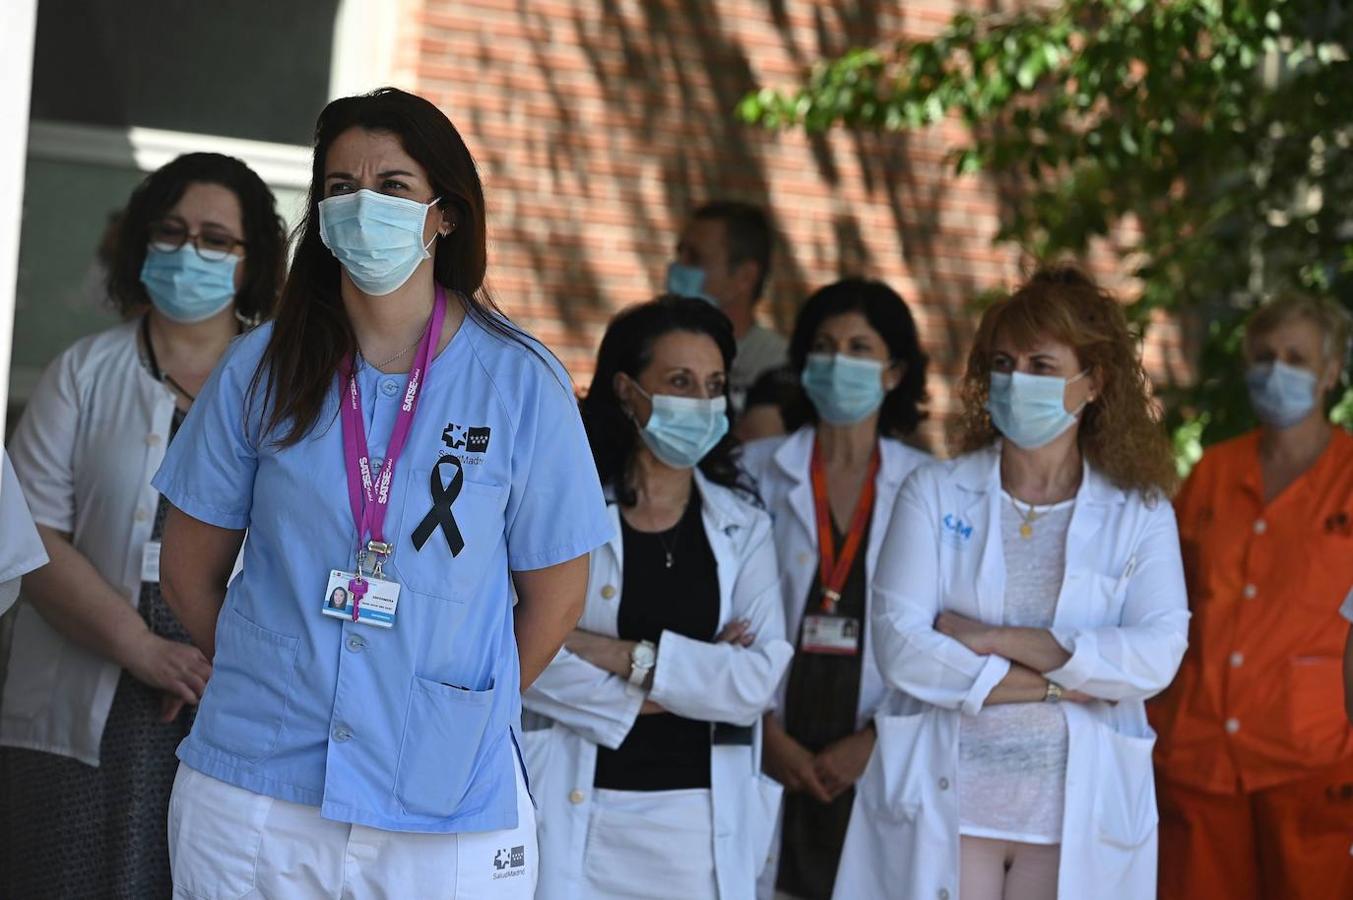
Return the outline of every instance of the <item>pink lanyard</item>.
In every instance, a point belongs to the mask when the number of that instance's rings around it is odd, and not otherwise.
[[[347,358],[342,368],[347,386],[346,397],[341,407],[342,433],[350,504],[357,532],[359,548],[363,546],[376,557],[374,573],[379,578],[381,563],[394,549],[384,538],[384,525],[389,503],[392,475],[411,429],[426,372],[434,356],[445,315],[447,302],[443,286],[436,285],[433,311],[426,330],[420,342],[408,376],[402,403],[393,428],[385,460],[377,477],[373,478],[354,357]],[[354,593],[352,618],[357,621],[361,595],[366,592],[362,580],[362,553],[359,549],[356,582],[361,585]]]

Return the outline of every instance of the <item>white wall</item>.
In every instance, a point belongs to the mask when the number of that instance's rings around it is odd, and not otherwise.
[[[8,124],[0,131],[0,184],[7,188],[0,193],[0,434],[4,434],[18,266],[18,259],[33,56],[37,9],[37,0],[6,0],[0,7],[0,83],[6,87],[0,94],[0,120]]]

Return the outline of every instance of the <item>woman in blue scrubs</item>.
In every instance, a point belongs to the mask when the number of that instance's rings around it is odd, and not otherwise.
[[[484,196],[472,157],[450,121],[428,101],[390,88],[330,103],[318,119],[310,206],[276,321],[237,342],[208,383],[154,483],[175,505],[166,528],[161,574],[166,596],[214,667],[194,729],[180,749],[181,767],[169,815],[175,889],[191,896],[382,896],[531,897],[536,881],[535,820],[516,745],[521,693],[550,661],[581,614],[589,552],[610,538],[611,527],[567,376],[551,355],[502,316],[483,288],[486,263]],[[247,529],[242,572],[226,583]],[[343,611],[327,603],[337,587],[351,596]]]

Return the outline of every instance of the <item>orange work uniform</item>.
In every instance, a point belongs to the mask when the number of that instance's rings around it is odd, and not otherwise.
[[[1353,898],[1353,732],[1343,706],[1342,656],[1349,625],[1338,612],[1353,585],[1353,437],[1338,428],[1317,462],[1270,502],[1264,500],[1257,431],[1213,447],[1205,454],[1178,497],[1176,507],[1192,613],[1189,648],[1174,684],[1147,708],[1159,737],[1156,754],[1160,809],[1160,897],[1164,900],[1303,900],[1307,898]]]

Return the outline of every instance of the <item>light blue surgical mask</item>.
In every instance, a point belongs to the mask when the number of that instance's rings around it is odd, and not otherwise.
[[[992,372],[987,407],[994,425],[1004,437],[1023,449],[1032,450],[1049,444],[1075,424],[1080,408],[1074,413],[1066,411],[1064,398],[1067,386],[1085,376],[1086,371],[1068,379],[1055,376],[1032,375],[1018,372],[1010,373]]]
[[[722,440],[729,430],[726,399],[722,396],[707,399],[680,397],[660,394],[649,395],[636,385],[636,390],[651,401],[652,409],[648,422],[640,430],[640,437],[655,457],[668,466],[679,469],[693,468]]]
[[[428,249],[436,237],[424,244],[423,236],[427,212],[440,198],[424,203],[363,189],[328,198],[318,203],[321,239],[342,265],[355,285],[369,296],[383,296],[394,292],[408,280],[421,262],[431,256]]]
[[[665,288],[667,293],[679,296],[701,299],[717,307],[718,302],[704,291],[706,277],[704,271],[700,268],[673,261],[668,267]]]
[[[880,361],[852,357],[842,354],[809,354],[801,378],[801,383],[821,419],[832,425],[849,425],[859,422],[878,410],[886,394],[882,380],[887,365]]]
[[[1279,429],[1289,428],[1304,420],[1317,405],[1317,376],[1309,370],[1289,365],[1280,361],[1249,366],[1245,378],[1252,406],[1260,420],[1269,426]]]
[[[140,278],[155,308],[167,318],[177,323],[190,324],[204,321],[218,314],[233,302],[236,292],[234,277],[239,258],[231,253],[219,260],[204,260],[189,242],[171,251],[153,244],[148,247]]]

